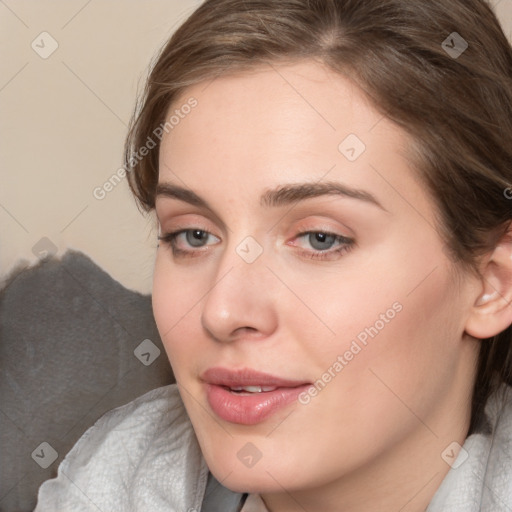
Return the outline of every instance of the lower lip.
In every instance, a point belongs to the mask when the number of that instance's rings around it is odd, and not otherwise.
[[[211,384],[206,384],[206,391],[208,403],[216,415],[222,419],[229,422],[246,425],[252,425],[257,424],[263,421],[280,409],[296,401],[299,395],[312,385],[308,384],[292,388],[278,388],[273,391],[242,395],[234,393],[224,387]]]

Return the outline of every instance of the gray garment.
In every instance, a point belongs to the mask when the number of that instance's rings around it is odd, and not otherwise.
[[[79,512],[146,512],[237,512],[245,495],[232,492],[220,485],[209,472],[179,394],[177,386],[173,384],[153,390],[126,405],[108,412],[85,433],[59,466],[57,478],[46,481],[39,489],[36,512],[53,512],[60,510]],[[512,389],[503,387],[505,403],[494,396],[485,407],[491,430],[488,434],[480,433],[469,436],[455,463],[446,476],[426,512],[510,512],[512,508]],[[464,463],[454,469],[464,457]]]
[[[221,511],[232,512],[239,512],[245,501],[246,494],[242,496],[227,489],[220,484],[215,478],[212,473],[209,473],[207,485],[202,505],[201,512],[217,512]]]
[[[512,512],[512,387],[503,386],[487,403],[485,410],[488,426],[487,432],[473,434],[467,438],[455,462],[438,489],[426,512]]]
[[[154,320],[150,297],[127,289],[117,282],[85,255],[75,251],[68,251],[61,257],[42,260],[38,265],[27,268],[21,263],[4,283],[0,295],[0,512],[27,512],[35,510],[38,489],[43,482],[56,476],[57,468],[64,455],[70,451],[86,430],[106,412],[131,401],[148,391],[175,382],[174,377]],[[151,340],[153,355],[158,348],[161,355],[149,364],[134,353],[144,340]],[[39,457],[42,442],[49,444],[57,459],[47,467]]]

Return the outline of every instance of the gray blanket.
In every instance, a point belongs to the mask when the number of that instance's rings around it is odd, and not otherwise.
[[[150,297],[128,290],[114,280],[86,256],[70,250],[60,259],[45,259],[34,267],[18,269],[10,276],[0,295],[0,512],[23,512],[34,510],[38,488],[43,481],[55,477],[58,465],[82,434],[105,412],[128,402],[152,389],[175,382],[153,319]]]

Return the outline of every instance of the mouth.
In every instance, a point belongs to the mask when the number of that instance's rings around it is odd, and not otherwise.
[[[291,404],[297,400],[298,396],[313,384],[305,381],[285,379],[266,373],[259,372],[251,369],[231,370],[224,368],[217,367],[209,369],[200,376],[204,383],[207,400],[213,412],[220,418],[231,423],[247,425],[252,425],[262,422],[278,411]]]
[[[247,396],[251,395],[255,393],[270,392],[279,388],[276,386],[237,386],[233,387],[223,386],[224,387],[233,393],[238,394],[243,396]]]

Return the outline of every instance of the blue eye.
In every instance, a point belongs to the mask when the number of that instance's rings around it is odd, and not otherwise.
[[[209,236],[216,238],[214,235],[205,230],[198,228],[193,228],[189,229],[182,229],[159,236],[158,239],[170,245],[174,256],[186,256],[198,251],[183,249],[178,245],[180,235],[185,235],[185,244],[195,248],[200,248],[205,246],[205,242],[207,241]]]
[[[321,231],[308,231],[296,235],[296,239],[306,238],[307,242],[314,250],[300,250],[301,255],[307,258],[320,260],[337,259],[344,253],[349,251],[355,244],[354,240],[337,234]],[[207,244],[209,237],[220,240],[208,231],[200,228],[190,228],[188,229],[180,229],[160,236],[157,238],[170,246],[174,257],[195,257],[199,256],[205,252],[204,250],[197,250],[213,244]],[[190,246],[192,249],[185,248]]]
[[[312,248],[313,247],[314,251],[304,251],[302,254],[306,257],[312,259],[324,260],[338,257],[351,249],[355,244],[355,240],[337,234],[321,231],[309,231],[298,234],[296,239],[305,238]],[[334,244],[338,244],[336,248],[332,249]]]
[[[187,230],[182,232],[185,236],[185,241],[193,247],[202,247],[204,243],[208,238],[208,232],[198,229],[194,229],[192,230]]]
[[[316,250],[322,251],[330,249],[336,241],[337,237],[334,235],[321,232],[311,232],[306,234],[308,243]]]

